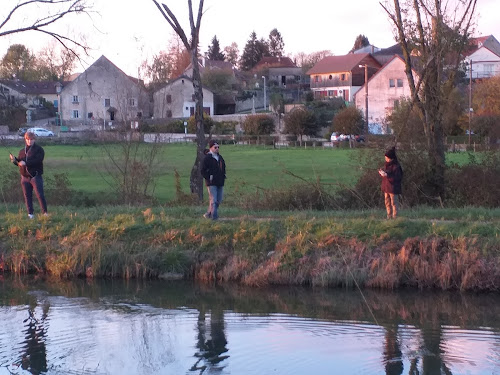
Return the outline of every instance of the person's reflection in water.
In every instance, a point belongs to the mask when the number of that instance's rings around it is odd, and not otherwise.
[[[204,311],[200,310],[198,321],[198,339],[197,348],[200,350],[194,356],[199,358],[195,364],[191,367],[190,371],[199,371],[201,375],[207,368],[219,371],[225,366],[219,366],[220,362],[221,362],[230,356],[220,355],[229,351],[226,347],[227,343],[224,330],[224,315],[223,311],[216,310],[212,310],[210,317],[210,328],[208,332]]]
[[[394,326],[385,326],[386,332],[385,336],[384,355],[385,367],[386,375],[401,375],[404,369],[402,359],[402,354],[398,337],[398,326],[396,325]]]
[[[47,364],[46,347],[45,343],[46,337],[45,320],[48,314],[49,306],[48,304],[43,304],[42,316],[40,320],[36,319],[35,314],[35,310],[36,306],[28,308],[29,317],[23,322],[26,323],[25,335],[25,339],[23,348],[23,352],[20,359],[20,364],[23,369],[28,371],[32,374],[39,374],[47,372]]]

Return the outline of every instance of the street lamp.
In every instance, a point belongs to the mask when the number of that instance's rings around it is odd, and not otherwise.
[[[267,111],[267,109],[266,102],[267,104],[266,97],[266,78],[267,77],[263,76],[262,77],[264,81],[264,111]]]
[[[471,58],[469,61],[470,62],[469,67],[469,115],[469,130],[468,139],[469,147],[471,144],[471,118],[473,110],[472,105],[472,68],[473,62]]]
[[[58,116],[57,115],[56,120],[58,117],[58,125],[61,126],[62,126],[62,114],[61,110],[62,108],[60,96],[62,89],[63,85],[59,82],[58,81],[55,85],[57,95],[58,107],[58,112],[57,110]]]
[[[366,130],[366,134],[367,134],[369,129],[368,114],[368,68],[367,64],[363,64],[365,65],[359,65],[360,69],[364,67],[365,79],[364,78],[365,86],[365,112]]]

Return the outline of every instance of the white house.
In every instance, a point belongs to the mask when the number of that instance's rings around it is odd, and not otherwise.
[[[471,65],[472,67],[472,79],[481,78],[488,78],[500,74],[500,44],[493,35],[489,35],[473,39],[474,49],[465,57],[464,61],[466,64],[466,74],[470,79]]]
[[[194,115],[195,107],[194,89],[192,80],[187,76],[183,75],[154,92],[153,96],[154,102],[154,111],[153,109],[154,118],[187,118]],[[213,92],[203,87],[203,112],[209,115],[214,115],[214,96]]]
[[[75,79],[70,82],[65,82],[60,95],[60,111],[62,115],[62,120],[65,125],[108,125],[114,122],[124,122],[133,121],[142,117],[144,112],[149,116],[149,100],[144,86],[141,81],[127,75],[104,56],[102,56]]]

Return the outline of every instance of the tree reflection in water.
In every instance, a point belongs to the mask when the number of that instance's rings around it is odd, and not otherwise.
[[[190,369],[190,371],[200,371],[200,375],[208,368],[217,368],[220,372],[225,366],[218,365],[223,361],[230,356],[221,355],[229,350],[226,348],[227,342],[224,329],[224,314],[222,310],[214,306],[210,314],[210,326],[207,328],[206,314],[204,308],[199,310],[198,321],[198,339],[196,347],[200,350],[195,355],[198,359],[194,365]]]
[[[25,333],[25,340],[22,344],[23,350],[18,365],[20,365],[22,369],[28,371],[32,374],[39,374],[44,373],[48,370],[47,363],[46,343],[45,343],[47,334],[46,327],[46,321],[49,309],[49,304],[45,303],[42,306],[42,315],[39,321],[35,316],[36,306],[36,302],[35,305],[28,308],[28,318],[23,321],[26,328],[23,332]]]

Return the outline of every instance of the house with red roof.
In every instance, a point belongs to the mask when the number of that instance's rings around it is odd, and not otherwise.
[[[365,82],[365,66],[368,79],[372,76],[381,68],[381,64],[369,53],[363,53],[357,54],[351,53],[351,54],[340,56],[327,56],[315,64],[306,74],[310,76],[310,88],[314,95],[314,99],[322,99],[340,97],[347,102],[353,101],[354,95]]]
[[[472,47],[469,53],[465,56],[464,60],[466,63],[466,73],[469,78],[471,70],[470,67],[472,64],[472,79],[488,78],[500,74],[500,44],[492,34],[488,36],[484,36],[472,39]]]

